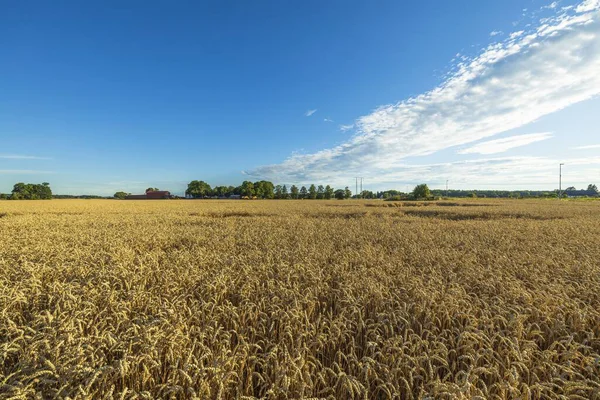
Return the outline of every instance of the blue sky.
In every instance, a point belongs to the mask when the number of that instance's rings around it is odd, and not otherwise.
[[[151,185],[180,194],[191,179],[202,179],[213,185],[235,185],[244,180],[270,179],[277,183],[353,185],[355,176],[364,176],[365,188],[374,190],[388,188],[402,189],[425,181],[433,187],[474,188],[555,189],[559,162],[564,162],[564,183],[578,187],[600,182],[600,11],[600,0],[543,2],[538,0],[484,2],[463,0],[411,2],[306,1],[216,2],[68,2],[17,2],[1,4],[0,20],[0,192],[9,192],[15,182],[50,182],[55,193],[110,195],[118,190],[139,192]]]

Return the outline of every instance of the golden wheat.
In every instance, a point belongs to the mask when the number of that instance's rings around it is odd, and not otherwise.
[[[186,399],[298,399],[302,398],[381,399],[469,398],[600,399],[600,202],[518,201],[480,199],[460,202],[406,203],[343,201],[160,201],[61,200],[32,202],[0,202],[0,398],[142,399],[161,398]]]

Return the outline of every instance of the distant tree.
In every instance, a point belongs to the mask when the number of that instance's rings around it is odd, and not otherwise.
[[[116,199],[125,199],[128,195],[128,193],[121,191],[119,191],[115,193],[113,197]]]
[[[9,198],[9,195],[8,195],[4,193],[0,193],[0,200],[5,200]]]
[[[362,193],[361,191],[361,196],[359,197],[366,199],[371,199],[375,198],[375,194],[371,191],[365,190],[364,189]]]
[[[343,200],[346,196],[345,190],[341,189],[337,189],[339,190],[335,190],[334,195],[335,198],[339,200]]]
[[[475,192],[471,192],[473,193],[470,193],[468,197],[472,198],[476,198],[478,197],[476,193]],[[514,196],[517,198],[520,196]]]
[[[281,185],[277,185],[274,190],[275,194],[275,198],[280,199],[284,196],[282,194],[283,192],[283,186]]]
[[[274,186],[272,182],[263,180],[254,183],[254,195],[260,198],[267,199],[272,199],[274,196]]]
[[[283,185],[282,190],[282,198],[284,199],[288,199],[289,195],[288,194],[288,190],[286,185]]]
[[[236,188],[232,186],[217,186],[213,188],[212,193],[214,195],[220,197],[227,197],[233,194],[237,194],[235,192]]]
[[[308,191],[307,190],[305,186],[302,186],[299,193],[300,197],[300,198],[304,199],[307,198]]]
[[[212,191],[210,185],[203,181],[194,180],[189,183],[184,195],[196,198],[202,198],[210,195]]]
[[[343,196],[347,199],[351,198],[352,194],[353,193],[349,190],[348,186],[346,186],[344,191],[344,195],[346,196]]]
[[[329,185],[328,184],[325,188],[324,197],[326,199],[330,199],[333,197],[334,193],[334,189]]]
[[[316,199],[317,197],[317,193],[316,186],[313,184],[311,184],[308,190],[310,200],[311,199]]]
[[[416,199],[429,198],[431,195],[430,189],[428,188],[427,184],[421,184],[416,186],[413,190],[413,195]]]
[[[146,189],[145,193],[156,191],[160,191],[159,190],[158,188],[154,188],[150,187]]]
[[[594,184],[590,184],[589,186],[588,184],[587,190],[590,194],[594,195],[598,195],[599,193],[599,191],[596,185]]]
[[[564,190],[568,192],[572,191],[576,191],[577,189],[573,186],[571,186],[567,188]]]
[[[290,189],[290,195],[292,199],[298,199],[299,193],[299,189],[294,185],[292,185]]]
[[[241,186],[241,194],[242,196],[253,197],[255,193],[254,189],[254,185],[252,182],[248,181],[244,181]]]
[[[268,181],[263,181],[263,192],[264,198],[269,199],[273,199],[274,197],[274,185],[272,182]]]
[[[319,185],[317,188],[317,199],[324,199],[324,195],[325,189],[323,185]]]
[[[26,184],[21,182],[14,185],[13,188],[12,193],[10,198],[14,200],[24,199],[27,200],[50,199],[52,198],[52,192],[49,183],[45,182],[41,184],[32,184],[30,183]]]

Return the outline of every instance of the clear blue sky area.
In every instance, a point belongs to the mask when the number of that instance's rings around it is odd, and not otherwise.
[[[430,1],[210,1],[4,1],[0,7],[0,192],[9,192],[15,182],[50,182],[55,193],[91,193],[109,195],[118,190],[137,192],[150,185],[180,193],[191,179],[202,179],[214,185],[238,185],[244,180],[261,178],[241,173],[266,165],[278,165],[294,154],[313,154],[347,142],[361,132],[343,128],[382,105],[394,104],[426,92],[443,84],[458,52],[472,58],[500,36],[490,35],[491,31],[514,32],[532,21],[526,10],[540,9],[547,3],[538,1]],[[588,108],[600,105],[595,98],[560,111],[563,116],[584,125],[578,145],[596,145],[586,126],[600,122]],[[522,130],[522,134],[553,130],[547,154],[561,148],[571,123],[559,132],[551,115],[538,120],[540,129]],[[414,164],[454,161],[452,150],[429,153]],[[403,188],[409,182],[400,178],[372,184],[374,188]],[[306,183],[283,177],[281,183]],[[315,180],[320,171],[312,171]]]

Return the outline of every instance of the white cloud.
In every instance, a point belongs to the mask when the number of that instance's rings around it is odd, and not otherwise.
[[[398,173],[406,170],[406,158],[428,155],[447,148],[470,143],[521,127],[542,117],[591,98],[600,94],[600,14],[597,7],[588,12],[571,10],[559,11],[555,16],[536,23],[532,29],[488,46],[476,57],[457,61],[454,71],[442,84],[430,91],[395,104],[384,105],[355,121],[356,134],[343,144],[311,154],[294,154],[280,164],[262,166],[246,172],[250,175],[282,182],[346,182],[354,176],[373,176],[400,179]],[[577,10],[584,8],[582,3]]]
[[[509,39],[514,39],[518,37],[523,35],[524,33],[524,31],[522,30],[520,31],[513,32],[509,35]]]
[[[15,175],[24,174],[50,174],[54,173],[53,171],[49,171],[29,170],[0,170],[0,174],[11,174]]]
[[[324,122],[334,122],[332,119],[328,118],[324,118]]]
[[[306,111],[305,116],[308,117],[312,116],[317,110],[318,109],[314,109]]]
[[[596,149],[600,149],[600,144],[597,144],[593,145],[588,145],[573,147],[570,149],[577,150]]]
[[[524,146],[533,143],[551,138],[553,135],[547,131],[542,133],[538,133],[518,135],[505,138],[487,141],[476,144],[468,148],[457,151],[460,154],[492,154],[501,153],[513,148]]]
[[[583,13],[592,11],[597,10],[600,8],[600,0],[584,0],[583,2],[579,4],[576,8],[576,12],[579,13]]]
[[[339,127],[341,131],[347,131],[353,129],[355,125],[353,124],[349,124],[347,125],[340,125],[340,127]]]
[[[546,6],[542,7],[542,8],[549,9],[553,9],[557,8],[558,4],[559,4],[558,1],[555,1],[550,4]]]
[[[47,160],[50,158],[44,157],[25,155],[6,154],[4,155],[0,154],[0,159],[30,159],[43,160]]]
[[[494,36],[496,36],[502,34],[504,33],[501,31],[491,31],[489,35],[493,37]]]

